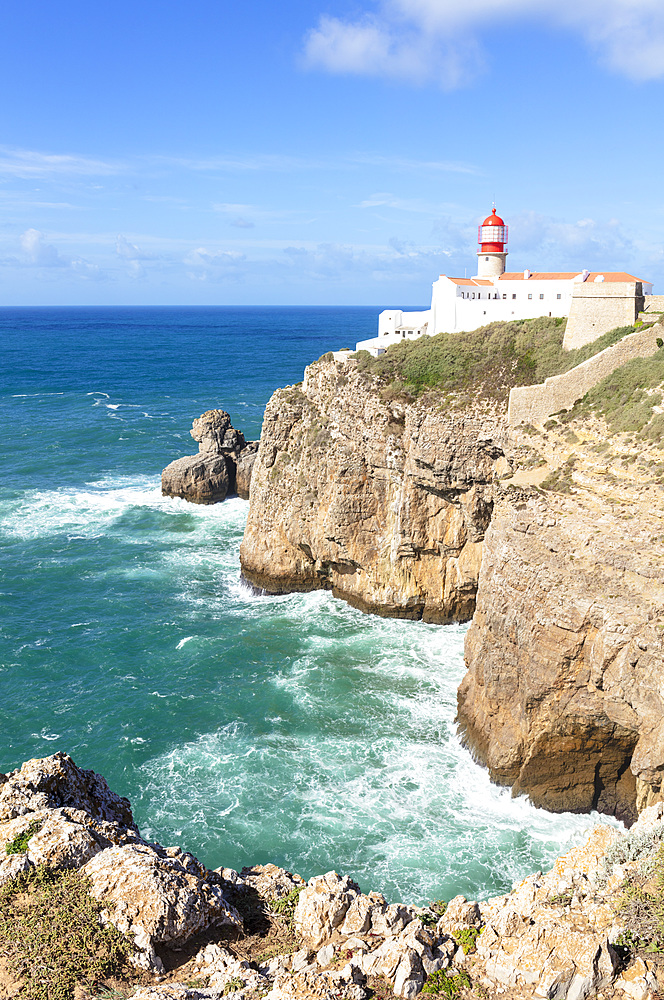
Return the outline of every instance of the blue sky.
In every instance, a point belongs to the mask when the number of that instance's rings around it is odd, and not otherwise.
[[[476,227],[495,202],[510,229],[509,270],[628,270],[664,289],[664,3],[660,0],[359,0],[257,2],[117,0],[107,3],[5,0],[0,67],[4,99],[0,113],[0,304],[324,304],[427,305],[435,276],[475,274]]]

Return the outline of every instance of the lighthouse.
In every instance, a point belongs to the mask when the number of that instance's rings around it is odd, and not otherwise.
[[[478,259],[478,278],[490,279],[498,277],[505,272],[505,264],[507,253],[508,228],[500,217],[496,213],[494,204],[491,215],[487,217],[478,229],[478,237],[479,249],[477,253]]]

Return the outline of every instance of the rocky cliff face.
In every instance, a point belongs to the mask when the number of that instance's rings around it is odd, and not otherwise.
[[[473,414],[381,398],[378,387],[351,366],[323,360],[306,369],[304,384],[276,391],[266,409],[260,445],[253,476],[250,509],[241,552],[242,573],[252,584],[271,593],[325,588],[356,606],[375,613],[438,622],[468,620],[474,609],[482,541],[491,516],[493,481],[509,467],[504,456],[505,420],[490,412]]]
[[[459,716],[465,738],[499,783],[511,785],[515,793],[527,792],[536,804],[555,810],[585,811],[596,808],[632,823],[641,808],[661,798],[664,769],[664,700],[663,688],[664,564],[661,517],[662,488],[643,454],[645,446],[618,440],[609,452],[607,428],[588,420],[537,436],[537,447],[551,465],[561,466],[573,443],[577,460],[557,486],[561,492],[514,487],[496,491],[493,515],[484,543],[476,612],[465,642],[468,672],[458,693]],[[640,466],[634,465],[634,452],[641,451]]]

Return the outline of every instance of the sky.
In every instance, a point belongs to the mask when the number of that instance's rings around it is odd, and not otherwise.
[[[625,270],[651,282],[664,294],[664,4],[661,0],[305,0],[192,0],[50,1],[4,0],[0,66],[4,99],[0,108],[0,305],[189,304],[427,306],[436,276],[476,274],[477,226],[495,204],[510,229],[508,270]]]

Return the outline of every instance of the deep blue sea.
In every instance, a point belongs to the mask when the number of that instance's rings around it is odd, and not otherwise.
[[[165,844],[182,844],[211,867],[273,862],[310,877],[333,868],[396,900],[413,902],[500,892],[580,839],[591,818],[548,814],[494,786],[457,741],[454,724],[456,688],[463,674],[463,626],[443,627],[367,616],[324,593],[267,598],[252,595],[240,582],[238,554],[248,503],[237,498],[205,508],[160,496],[160,471],[173,459],[198,450],[189,433],[192,420],[208,408],[224,407],[249,439],[259,436],[264,406],[274,388],[301,380],[305,365],[325,352],[374,335],[379,308],[0,308],[0,770],[10,770],[29,758],[65,749],[79,765],[102,772],[115,790],[131,799],[141,831]]]

